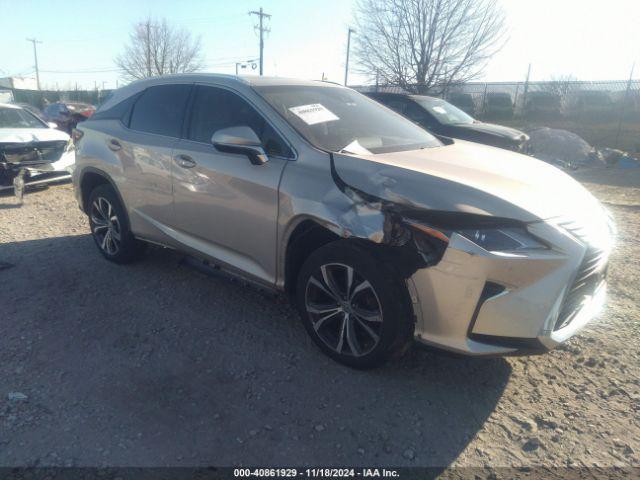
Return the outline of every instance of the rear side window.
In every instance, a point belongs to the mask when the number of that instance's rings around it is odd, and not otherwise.
[[[203,143],[210,143],[213,134],[220,129],[239,126],[248,126],[254,131],[261,141],[267,154],[285,157],[291,157],[292,153],[288,146],[265,119],[248,103],[236,94],[224,89],[205,86],[197,86],[192,108],[187,138],[191,140]]]
[[[134,130],[173,137],[180,137],[184,112],[191,85],[181,84],[174,85],[162,85],[151,87],[145,90],[134,106],[131,115],[129,127]]]
[[[100,109],[93,114],[90,118],[90,120],[120,120],[127,126],[129,126],[129,119],[133,105],[143,92],[138,93],[130,96],[120,102],[107,110]]]

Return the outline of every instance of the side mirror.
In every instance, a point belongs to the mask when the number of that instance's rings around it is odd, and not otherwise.
[[[58,124],[54,122],[47,122],[48,127],[54,129],[58,128]]]
[[[240,154],[246,155],[253,165],[263,165],[268,161],[268,157],[259,138],[251,128],[247,126],[239,126],[226,128],[216,131],[213,135],[211,141],[215,148],[220,152]]]

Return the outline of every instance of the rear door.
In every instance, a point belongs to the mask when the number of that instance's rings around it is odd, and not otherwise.
[[[109,140],[109,148],[117,152],[122,162],[124,177],[119,183],[125,191],[129,213],[133,229],[136,234],[151,240],[166,241],[166,231],[173,223],[174,218],[171,174],[172,162],[172,152],[180,136],[188,98],[193,84],[170,84],[149,87],[137,98],[127,122],[129,128],[123,128],[120,137]]]
[[[220,87],[201,85],[195,87],[184,139],[179,141],[174,151],[173,174],[173,194],[176,224],[183,243],[267,283],[275,283],[277,214],[278,210],[278,187],[282,172],[292,153],[283,138],[251,103],[234,91]],[[253,165],[245,155],[219,152],[212,146],[211,137],[219,129],[248,125],[261,140],[269,159],[264,165]]]

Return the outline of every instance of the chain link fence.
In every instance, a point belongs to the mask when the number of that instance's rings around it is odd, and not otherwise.
[[[364,85],[351,87],[362,92],[414,93],[441,97],[480,120],[493,121],[526,130],[530,130],[544,126],[569,130],[579,135],[594,146],[616,148],[640,155],[640,80],[624,81],[568,81],[558,80],[539,82],[474,82],[452,86],[444,90],[430,91],[415,85],[403,88],[395,85]]]
[[[33,90],[11,89],[3,89],[2,92],[10,92],[14,103],[22,103],[30,105],[39,109],[43,109],[48,104],[60,101],[89,103],[97,106],[110,94],[112,90]]]

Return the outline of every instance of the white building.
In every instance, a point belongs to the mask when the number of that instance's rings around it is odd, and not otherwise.
[[[0,79],[0,88],[14,89],[33,90],[37,90],[37,81],[35,77],[5,77]]]

